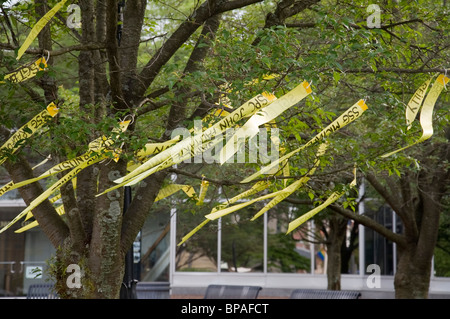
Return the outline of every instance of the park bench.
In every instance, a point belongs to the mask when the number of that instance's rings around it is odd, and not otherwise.
[[[256,299],[262,287],[257,286],[225,285],[209,285],[205,293],[204,299]]]
[[[27,294],[27,299],[59,299],[59,297],[57,293],[53,291],[54,287],[53,284],[33,284],[29,286]]]
[[[344,290],[334,290],[312,289],[294,289],[291,294],[290,299],[360,299],[361,295],[360,291]]]
[[[170,299],[170,282],[137,282],[136,287],[136,293],[137,299]]]

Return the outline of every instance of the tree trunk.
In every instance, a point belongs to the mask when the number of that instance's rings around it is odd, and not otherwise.
[[[428,294],[431,271],[431,264],[436,244],[439,225],[439,218],[441,213],[442,207],[440,203],[445,187],[441,179],[445,174],[434,176],[425,171],[420,174],[418,179],[419,183],[419,199],[415,211],[409,215],[415,220],[417,227],[417,231],[406,230],[405,234],[408,244],[399,248],[399,259],[398,266],[394,281],[396,294],[396,298],[428,298]]]
[[[346,232],[347,219],[337,215],[333,215],[330,219],[330,228],[328,234],[327,245],[327,279],[328,283],[327,290],[341,290],[341,250],[342,244],[345,238]]]
[[[429,285],[431,269],[431,259],[426,262],[419,256],[415,247],[407,247],[399,251],[399,256],[400,256],[394,281],[395,291],[395,298],[402,299],[424,299],[428,298]]]

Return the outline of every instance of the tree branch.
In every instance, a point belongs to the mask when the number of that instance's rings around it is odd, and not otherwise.
[[[339,214],[350,219],[352,219],[365,226],[377,232],[388,239],[391,240],[401,246],[406,246],[406,241],[403,235],[398,234],[393,232],[387,228],[368,217],[364,215],[356,214],[352,211],[345,209],[340,206],[335,204],[330,204],[329,208]]]
[[[177,29],[164,43],[160,49],[156,52],[143,69],[139,76],[140,79],[134,84],[139,87],[136,93],[139,96],[143,96],[145,91],[149,88],[161,69],[177,51],[204,22],[211,17],[217,14],[247,6],[256,3],[263,1],[261,0],[238,0],[229,2],[225,2],[217,0],[206,0],[203,4],[196,9]]]
[[[69,235],[69,229],[65,223],[56,211],[52,204],[47,200],[46,200],[33,209],[33,215],[38,222],[41,228],[50,240],[54,247],[59,247]],[[9,173],[12,179],[16,183],[26,180],[31,179],[35,177],[29,164],[23,155],[19,154],[15,162],[6,161],[5,166]],[[19,192],[24,201],[28,205],[36,198],[44,192],[41,186],[38,182],[36,182],[19,188]]]
[[[96,50],[105,49],[106,45],[102,43],[88,43],[86,44],[79,44],[59,49],[49,51],[35,48],[28,48],[25,53],[34,55],[38,55],[47,56],[47,53],[54,57],[58,56],[75,51],[92,51]],[[9,50],[13,51],[19,48],[19,46],[15,46],[7,43],[0,43],[0,49],[5,50]]]
[[[117,36],[118,14],[117,0],[107,0],[105,6],[107,11],[106,16],[106,28],[107,32],[106,34],[107,54],[109,65],[110,85],[112,98],[115,103],[115,107],[119,109],[125,109],[127,107],[122,90],[121,70],[118,49]]]

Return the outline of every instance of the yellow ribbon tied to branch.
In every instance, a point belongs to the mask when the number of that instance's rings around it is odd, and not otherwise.
[[[265,212],[289,196],[301,187],[307,183],[311,176],[315,171],[320,163],[319,157],[323,155],[328,145],[327,143],[322,143],[319,148],[316,155],[317,158],[314,164],[313,168],[310,169],[306,175],[291,184],[287,187],[279,191],[273,193],[267,194],[249,201],[230,207],[220,210],[216,211],[205,216],[207,219],[214,220],[224,216],[248,206],[256,202],[271,198],[274,198],[268,205],[259,211],[252,219],[253,221]]]
[[[407,108],[406,117],[408,128],[410,128],[420,108],[420,105],[423,99],[425,99],[421,108],[420,115],[420,124],[422,128],[422,136],[414,142],[404,147],[380,156],[385,158],[422,142],[430,138],[433,134],[433,128],[432,119],[434,106],[439,96],[443,89],[450,80],[449,78],[442,74],[440,74],[437,78],[426,96],[425,95],[426,90],[431,79],[423,84],[416,92],[415,94],[408,104]]]
[[[86,168],[107,158],[107,153],[103,152],[109,147],[114,144],[114,140],[110,137],[110,138],[103,136],[90,143],[89,146],[90,150],[88,151],[89,157],[88,161],[84,161],[79,165],[74,168],[31,202],[28,207],[16,216],[13,220],[0,230],[0,234],[9,228],[24,216],[30,212],[48,198],[65,184],[75,178],[77,174]],[[111,131],[117,135],[120,131],[124,132],[128,127],[130,121],[120,121],[120,128],[115,128]]]
[[[306,80],[304,82],[266,107],[257,112],[240,128],[236,132],[220,152],[220,163],[224,164],[230,157],[234,155],[247,138],[249,139],[257,135],[259,131],[259,127],[262,125],[272,121],[282,113],[294,105],[302,100],[312,92],[310,85]]]
[[[344,190],[342,191],[338,191],[334,192],[329,196],[327,200],[317,207],[306,213],[293,221],[289,223],[288,229],[286,234],[288,234],[321,211],[339,199],[344,195],[346,191]],[[357,182],[356,179],[356,167],[355,165],[354,172],[354,178],[352,182],[350,183],[350,187],[353,188],[355,187]]]
[[[259,176],[265,174],[276,166],[277,166],[304,149],[322,140],[334,132],[345,126],[349,124],[361,116],[368,108],[363,99],[361,99],[356,103],[344,112],[335,120],[319,133],[304,145],[296,149],[274,161],[270,164],[262,168],[257,172],[241,181],[241,183],[247,183],[253,180]]]
[[[53,17],[62,7],[66,2],[68,0],[62,0],[57,4],[42,17],[33,27],[22,45],[18,50],[18,54],[16,59],[19,60],[32,43],[34,40]]]
[[[262,191],[267,188],[271,183],[267,181],[261,181],[256,183],[251,188],[244,192],[228,200],[225,204],[221,204],[213,208],[211,212],[212,213],[225,208],[239,200],[245,198]],[[178,246],[182,245],[185,242],[190,238],[196,233],[210,221],[207,217],[204,221],[183,237]]]
[[[46,58],[42,57],[37,60],[36,61],[29,64],[21,67],[17,70],[10,73],[4,76],[4,79],[9,81],[13,83],[18,83],[23,82],[32,78],[35,77],[38,72],[41,71],[45,70],[46,67],[47,69],[47,63]],[[0,83],[4,83],[6,82],[2,81]]]
[[[0,165],[5,162],[8,156],[15,153],[23,144],[26,140],[32,136],[53,117],[57,114],[59,110],[57,106],[52,102],[41,112],[34,117],[13,134],[0,148]]]
[[[152,174],[158,171],[171,166],[202,152],[216,143],[213,139],[227,129],[236,125],[238,121],[247,116],[272,103],[277,98],[273,95],[264,93],[256,96],[245,103],[226,117],[204,131],[182,140],[171,147],[152,157],[125,176],[116,180],[117,185],[112,187],[97,195],[99,196],[123,186],[130,186],[135,184]]]

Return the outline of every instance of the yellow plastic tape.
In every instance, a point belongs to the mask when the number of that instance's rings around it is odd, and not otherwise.
[[[66,183],[76,177],[77,174],[85,168],[103,160],[107,158],[106,154],[102,152],[104,148],[111,146],[114,142],[111,138],[107,138],[103,136],[95,141],[90,143],[89,146],[93,151],[88,151],[92,152],[92,156],[88,160],[83,162],[79,165],[72,169],[70,172],[60,179],[49,188],[31,202],[28,207],[13,219],[10,223],[0,230],[0,234],[6,230],[19,220],[30,212],[36,207],[49,197]],[[119,128],[114,128],[111,132],[117,133],[120,131],[125,131],[128,127],[130,121],[122,121]]]
[[[188,155],[188,158],[194,155],[192,152],[193,148],[197,151],[203,147],[204,142],[211,141],[217,135],[236,124],[240,120],[246,116],[256,112],[261,108],[266,106],[273,102],[276,98],[271,94],[260,94],[245,103],[226,117],[204,131],[188,138],[184,139],[170,148],[154,156],[125,176],[115,181],[118,185],[112,187],[97,195],[99,196],[125,185],[132,185],[142,180],[155,172],[171,166],[184,160]]]
[[[172,195],[178,191],[183,190],[185,194],[191,198],[196,198],[196,194],[195,191],[192,186],[188,185],[174,184],[172,184],[167,186],[160,190],[156,198],[155,197],[155,202],[156,202]]]
[[[67,0],[63,0],[57,4],[42,17],[33,27],[28,35],[26,39],[18,51],[18,55],[16,59],[19,60],[32,43],[34,40],[42,30],[58,11],[60,10]]]
[[[288,234],[318,213],[330,205],[335,202],[345,194],[345,190],[340,192],[336,192],[332,193],[326,201],[317,207],[301,216],[290,223],[289,224],[288,229],[286,234]],[[352,188],[356,186],[356,167],[354,170],[354,178],[350,185]]]
[[[33,228],[39,225],[37,221],[34,221],[15,231],[15,233],[21,233],[28,230]],[[65,214],[64,205],[61,205],[56,208],[56,212],[61,216]]]
[[[136,157],[142,160],[143,158],[160,153],[171,147],[175,144],[181,141],[182,136],[179,135],[168,141],[159,143],[147,143],[144,148],[136,152]],[[215,119],[215,118],[219,116],[224,117],[229,115],[230,113],[225,110],[215,109],[205,116],[202,120],[203,123],[208,123]],[[193,133],[195,129],[191,129],[190,132]]]
[[[256,202],[267,199],[275,197],[275,200],[271,202],[271,207],[267,208],[269,209],[279,203],[298,189],[307,183],[310,178],[308,176],[314,173],[320,162],[318,159],[315,162],[314,167],[303,177],[293,183],[287,187],[279,191],[265,195],[243,203],[230,207],[216,211],[205,216],[207,219],[214,220],[234,212],[250,205]],[[327,143],[323,143],[319,148],[316,156],[321,156],[325,151],[327,147]],[[260,215],[266,211],[263,209],[255,215],[252,219],[253,220],[260,216]]]
[[[185,235],[177,246],[179,246],[183,244],[185,242],[190,238],[203,227],[210,221],[209,219],[205,219],[205,220],[190,232],[186,235]]]
[[[260,192],[265,189],[270,185],[270,181],[259,181],[249,189],[240,194],[237,195],[230,199],[224,204],[219,204],[221,205],[216,206],[212,209],[211,213],[221,210],[227,207],[231,204],[232,204],[241,199],[246,198],[259,192]]]
[[[101,151],[104,147],[112,144],[112,140],[110,140],[105,137],[100,137],[102,138],[98,138],[89,144],[90,150],[84,154],[75,158],[65,161],[54,166],[39,176],[35,178],[30,179],[17,183],[11,182],[4,186],[0,190],[0,196],[1,196],[8,191],[27,185],[48,177],[52,176],[56,174],[64,171],[68,169],[77,167],[84,163],[88,161],[94,156],[94,152]],[[129,121],[125,121],[120,123],[120,130],[125,131],[130,123]],[[112,131],[117,133],[117,128]]]
[[[282,193],[278,195],[273,199],[263,208],[259,212],[255,214],[251,221],[253,221],[257,218],[276,205],[292,194],[298,189],[308,182],[309,178],[316,170],[320,163],[320,156],[323,156],[328,146],[328,143],[322,143],[319,147],[318,151],[316,155],[316,159],[313,166],[305,176],[300,179],[284,189]]]
[[[15,188],[15,185],[13,181],[11,181],[5,185],[4,186],[0,188],[0,197],[6,193],[7,192]],[[38,164],[36,166],[32,167],[32,171],[33,170],[47,163],[50,158],[51,157],[47,157],[47,158]]]
[[[68,169],[76,167],[89,160],[93,156],[92,152],[86,152],[85,154],[58,164],[49,169],[37,177],[32,179],[30,179],[17,183],[10,182],[7,191],[9,191],[35,182],[48,177],[52,176],[56,174],[64,171]],[[3,187],[0,191],[0,196],[7,192],[2,192]]]
[[[221,164],[224,164],[230,157],[234,155],[247,138],[251,138],[258,134],[260,126],[273,120],[282,113],[294,105],[302,100],[312,92],[309,82],[304,81],[304,82],[272,103],[268,106],[255,113],[242,127],[237,130],[221,151],[219,156]]]
[[[311,145],[322,140],[334,132],[345,126],[349,124],[361,116],[368,108],[363,99],[361,99],[343,113],[335,120],[313,138],[305,144],[299,148],[285,155],[274,161],[270,164],[262,168],[257,172],[241,181],[241,183],[247,183],[253,180],[259,176],[265,174],[273,168],[291,157],[302,150]]]
[[[442,74],[441,73],[433,84],[429,92],[425,98],[420,115],[420,122],[423,132],[421,137],[413,143],[408,145],[404,147],[383,155],[380,157],[384,158],[388,157],[396,153],[404,150],[412,146],[420,143],[428,139],[433,135],[433,131],[432,118],[434,106],[440,94],[445,86],[450,80],[450,79]]]
[[[181,140],[177,138],[173,139],[165,142],[159,143],[147,143],[144,147],[144,148],[140,150],[135,154],[139,158],[143,158],[147,156],[158,154],[167,149],[175,144]]]
[[[33,135],[45,124],[53,117],[58,113],[58,108],[53,102],[48,105],[46,109],[37,115],[12,135],[0,148],[0,164],[7,160],[7,156],[1,153],[8,153],[12,154],[18,150],[22,146],[19,144],[29,138]]]
[[[199,197],[197,202],[196,205],[202,205],[204,201],[208,187],[209,187],[209,181],[203,180],[201,183],[201,185],[199,193]]]
[[[432,79],[431,77],[430,79],[423,83],[418,89],[412,97],[409,102],[406,108],[405,114],[407,129],[409,130],[412,126],[413,121],[415,120],[416,116],[420,109],[422,105],[423,100],[425,97],[427,90]]]
[[[83,163],[79,166],[75,168],[55,183],[48,189],[31,202],[28,207],[15,217],[13,220],[0,230],[0,234],[9,228],[24,216],[26,215],[40,204],[66,183],[75,177],[79,172],[87,167],[96,163],[104,159],[104,156],[95,155],[94,157],[91,157],[89,161]]]
[[[17,83],[25,81],[35,77],[38,72],[43,70],[47,67],[47,63],[45,58],[43,57],[30,64],[22,67],[17,70],[6,75],[5,75],[4,79],[9,81],[13,83]],[[44,67],[43,69],[41,66],[42,64]]]

